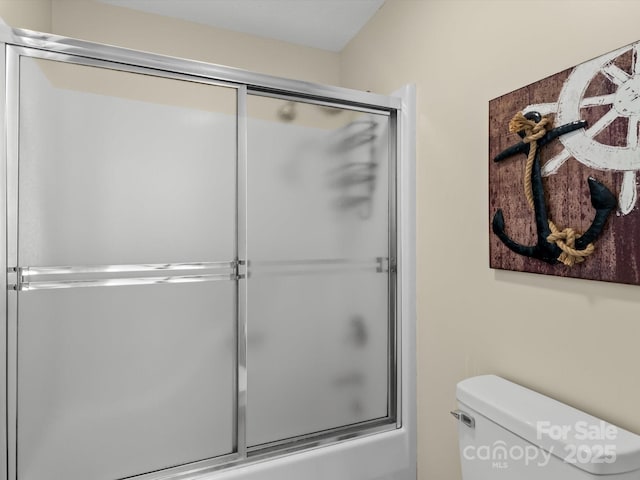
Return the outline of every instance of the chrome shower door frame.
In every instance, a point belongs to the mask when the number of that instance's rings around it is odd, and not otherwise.
[[[18,393],[18,293],[39,290],[104,287],[221,281],[235,282],[235,291],[238,298],[238,256],[236,240],[234,256],[227,261],[156,264],[80,266],[18,266],[18,234],[19,208],[18,204],[19,148],[19,124],[20,58],[25,57],[131,73],[235,89],[238,104],[243,86],[214,79],[131,64],[116,63],[106,58],[97,58],[57,52],[55,48],[42,49],[7,43],[2,51],[5,56],[6,102],[6,140],[5,144],[6,184],[6,220],[2,226],[5,230],[7,252],[5,270],[7,275],[3,276],[7,316],[6,325],[7,373],[7,382],[2,382],[6,392],[7,427],[6,432],[6,470],[7,478],[19,478],[17,473]],[[199,461],[164,469],[156,473],[143,474],[138,477],[152,479],[183,475],[206,470],[214,470],[243,460],[244,418],[236,413],[234,439],[234,452]],[[246,358],[240,340],[245,334],[244,325],[237,316],[238,302],[236,298],[236,339],[234,403],[241,412],[243,400],[246,396],[246,381],[242,382],[240,372],[246,370]],[[238,231],[237,203],[233,208],[236,212],[235,230]]]
[[[0,370],[6,371],[6,381],[1,382],[0,408],[4,413],[0,435],[6,455],[0,455],[0,480],[17,480],[17,292],[46,288],[62,288],[222,280],[236,281],[235,434],[235,453],[137,476],[141,480],[189,478],[223,470],[318,447],[392,431],[400,432],[411,447],[409,461],[415,463],[415,347],[413,343],[415,328],[415,248],[413,175],[412,156],[414,91],[410,88],[405,90],[403,99],[251,73],[232,68],[113,47],[37,32],[4,29],[0,31],[2,69],[0,91],[4,92],[0,107],[5,113],[0,119],[0,131],[4,132],[4,148],[0,149],[0,185],[5,186],[5,195],[0,196],[0,248],[7,255],[0,255],[0,265],[7,274],[1,276],[0,286],[7,295],[0,295],[0,310],[7,313],[0,329],[1,342]],[[247,380],[247,156],[247,94],[256,94],[366,112],[383,113],[390,116],[389,223],[389,345],[388,418],[303,436],[257,449],[248,449],[246,439]],[[18,267],[18,228],[19,56],[27,56],[179,80],[235,88],[237,95],[235,258],[220,263],[113,265],[100,269],[93,267]],[[133,279],[110,279],[104,274],[116,272],[133,272],[139,275]],[[81,274],[97,274],[98,278],[87,280]],[[146,276],[143,272],[153,272],[154,276]]]

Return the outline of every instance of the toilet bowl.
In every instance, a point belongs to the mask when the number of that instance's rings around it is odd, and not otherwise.
[[[456,394],[459,408],[451,413],[458,419],[458,431],[463,480],[640,480],[640,436],[620,428],[567,405],[494,375],[484,375],[467,379],[458,383]]]

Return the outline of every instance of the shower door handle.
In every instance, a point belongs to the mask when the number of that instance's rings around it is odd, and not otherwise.
[[[154,264],[75,266],[32,267],[9,267],[8,273],[15,276],[14,282],[8,285],[8,290],[21,291],[85,287],[99,287],[164,284],[171,283],[186,283],[227,280],[238,281],[238,261],[229,261],[227,262],[197,262]]]

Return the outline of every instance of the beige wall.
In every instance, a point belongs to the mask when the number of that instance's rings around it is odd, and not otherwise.
[[[272,40],[147,13],[101,3],[91,0],[0,0],[0,16],[10,26],[55,33],[61,35],[163,54],[205,61],[268,74],[330,84],[339,84],[339,54],[322,50],[294,45],[282,41]]]
[[[51,31],[51,0],[0,0],[0,16],[5,23],[13,27],[47,32]]]
[[[100,3],[90,0],[52,0],[52,31],[57,34],[147,51],[226,65],[279,76],[335,84],[339,82],[339,58],[337,53],[293,45],[280,41],[272,40],[210,27],[194,23]]]
[[[640,373],[640,287],[490,270],[488,264],[487,136],[488,100],[640,38],[640,2],[620,0],[589,1],[390,0],[341,55],[344,86],[387,93],[406,83],[416,82],[418,94],[417,222],[418,238],[418,451],[420,480],[452,480],[460,478],[454,422],[448,412],[454,407],[456,382],[470,375],[496,373],[545,393],[640,434]]]

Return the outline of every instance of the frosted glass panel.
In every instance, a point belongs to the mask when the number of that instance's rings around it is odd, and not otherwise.
[[[20,83],[20,133],[19,264],[24,265],[63,265],[161,263],[228,260],[234,257],[236,121],[235,113],[236,93],[234,89],[111,70],[22,57]]]
[[[249,96],[248,183],[249,206],[248,213],[249,258],[253,260],[314,259],[388,256],[388,192],[388,117],[263,97]]]
[[[374,273],[341,273],[305,276],[255,276],[250,282],[248,357],[248,444],[256,445],[387,416],[388,349],[387,276]]]
[[[389,164],[388,117],[271,98],[249,96],[247,244],[249,262],[248,297],[248,407],[248,445],[254,446],[389,416],[389,355],[388,274],[385,267],[376,269],[376,259],[389,257]]]
[[[19,294],[18,413],[18,471],[20,480],[62,479],[71,480],[111,480],[232,452],[234,424],[234,282],[213,282],[208,283],[34,291]]]

